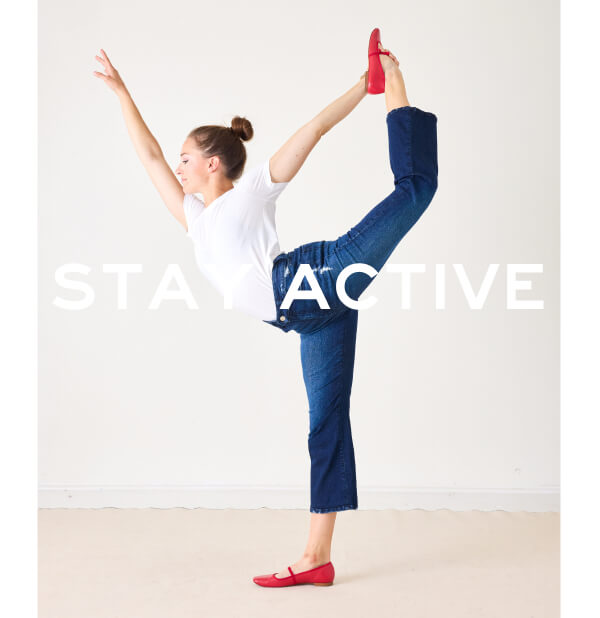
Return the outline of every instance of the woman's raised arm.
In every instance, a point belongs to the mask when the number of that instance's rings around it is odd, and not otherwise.
[[[96,55],[96,59],[102,64],[106,74],[94,70],[94,75],[103,80],[118,96],[129,135],[139,158],[168,209],[179,222],[187,229],[183,206],[184,193],[181,184],[165,159],[159,144],[146,125],[116,68],[112,65],[105,52],[101,49],[102,56]]]
[[[290,182],[305,162],[308,156],[323,135],[350,113],[366,95],[366,72],[353,87],[330,104],[316,116],[292,135],[270,159],[270,169],[272,180],[276,182]]]

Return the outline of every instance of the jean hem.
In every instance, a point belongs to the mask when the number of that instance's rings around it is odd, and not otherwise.
[[[394,108],[388,112],[387,111],[386,117],[401,110],[415,110],[420,113],[429,115],[434,116],[437,120],[437,116],[432,112],[429,112],[418,107],[414,106],[406,105],[408,106],[402,106],[395,108]]]
[[[314,507],[310,507],[310,513],[326,513],[354,509],[358,509],[358,504],[351,504],[349,505],[343,505],[335,507],[318,508]]]

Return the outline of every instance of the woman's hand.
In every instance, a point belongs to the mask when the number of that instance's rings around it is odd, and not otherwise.
[[[103,49],[101,49],[102,58],[96,54],[95,58],[102,64],[106,74],[94,70],[94,75],[101,79],[117,94],[121,94],[127,92],[125,85],[116,69],[111,63]]]

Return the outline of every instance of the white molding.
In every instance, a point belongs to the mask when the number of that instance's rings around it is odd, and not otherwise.
[[[105,485],[82,485],[76,486],[40,485],[38,495],[38,508],[198,508],[221,509],[255,509],[259,508],[308,510],[310,501],[309,487],[210,485],[199,486]],[[446,509],[458,511],[470,510],[497,511],[560,512],[560,487],[526,489],[472,489],[438,488],[364,487],[358,486],[359,510],[371,510],[392,509],[403,510],[418,509],[431,510]]]

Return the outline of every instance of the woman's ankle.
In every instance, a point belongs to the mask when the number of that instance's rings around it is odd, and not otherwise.
[[[385,72],[385,93],[386,105],[388,112],[395,108],[406,106],[410,106],[407,96],[403,77],[401,72],[398,67],[394,67]]]
[[[330,553],[326,552],[309,552],[305,551],[303,554],[302,559],[310,563],[318,564],[326,563],[330,561]]]

